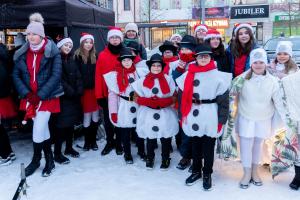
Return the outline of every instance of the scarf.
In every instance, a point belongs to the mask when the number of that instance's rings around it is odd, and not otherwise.
[[[125,92],[127,87],[128,87],[129,83],[128,78],[128,76],[130,73],[134,73],[136,69],[134,65],[133,65],[129,68],[128,69],[122,66],[121,63],[118,63],[116,67],[117,77],[117,82],[120,94]]]
[[[163,56],[163,61],[166,65],[164,68],[163,72],[166,74],[169,74],[170,66],[170,62],[173,62],[179,59],[178,58],[177,56],[174,56],[170,58],[164,58]]]
[[[123,44],[121,42],[119,45],[115,46],[109,43],[108,44],[107,46],[109,50],[112,54],[116,55],[120,54],[121,49],[123,48]]]
[[[138,55],[134,58],[133,63],[135,64],[140,63],[138,62],[142,61],[141,57]]]
[[[35,52],[41,49],[46,41],[44,40],[46,39],[43,39],[40,44],[36,45],[30,44],[30,49],[34,52]]]
[[[191,109],[192,105],[193,91],[193,83],[195,75],[195,73],[207,72],[208,71],[216,69],[216,68],[215,64],[213,60],[211,60],[210,63],[205,66],[198,66],[196,63],[194,64],[189,65],[189,67],[187,75],[185,79],[183,92],[182,97],[182,101],[180,102],[183,102],[181,106],[182,118],[184,122],[186,118]]]
[[[140,43],[138,38],[132,39],[126,38],[125,37],[123,42],[126,47],[129,43],[133,41],[133,42],[137,42],[139,44]],[[137,50],[138,50],[138,49],[137,48]]]
[[[180,52],[179,53],[179,59],[183,61],[184,62],[188,63],[194,61],[195,60],[194,55],[194,53],[185,54]]]
[[[160,87],[162,91],[163,94],[166,94],[170,92],[170,88],[163,72],[162,72],[158,74],[154,74],[150,72],[150,73],[147,74],[143,83],[143,86],[150,89],[153,88],[155,81],[155,79],[158,79],[159,81]]]
[[[150,98],[142,97],[138,97],[137,99],[137,103],[140,105],[149,107],[155,109],[161,108],[165,108],[171,106],[174,102],[172,97],[160,98]]]

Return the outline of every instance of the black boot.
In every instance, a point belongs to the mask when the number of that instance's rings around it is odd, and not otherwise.
[[[40,166],[41,154],[43,146],[44,145],[42,141],[42,143],[37,143],[33,142],[33,150],[34,152],[33,157],[31,162],[25,169],[25,176],[27,177],[33,174]]]
[[[177,169],[184,170],[191,165],[191,160],[186,158],[182,158],[176,167]]]
[[[45,141],[44,140],[43,152],[44,150],[45,160],[46,160],[45,167],[42,172],[42,176],[45,177],[46,177],[50,176],[52,172],[55,168],[55,166],[52,152],[51,147],[51,140],[49,139]]]
[[[193,172],[186,180],[186,182],[185,180],[186,185],[190,186],[194,184],[200,179],[201,179],[202,175],[202,173],[200,172]]]
[[[76,158],[80,157],[79,151],[78,153],[77,151],[73,149],[73,128],[70,128],[66,136],[66,146],[64,154],[68,156],[72,156],[70,157]]]
[[[90,140],[91,140],[90,137],[90,133],[91,135],[90,130],[91,130],[90,127],[84,127],[83,130],[84,128],[83,132],[84,130],[84,141],[85,139],[83,149],[85,151],[89,151],[91,147]]]
[[[128,164],[133,164],[133,159],[131,154],[124,154],[124,159],[127,165]]]
[[[154,167],[154,158],[149,158],[149,156],[146,160],[146,168],[149,169],[153,169]]]
[[[98,146],[96,140],[97,133],[98,129],[98,122],[93,122],[92,120],[90,127],[91,132],[90,133],[90,147],[93,151],[97,151],[98,150]]]
[[[170,160],[172,159],[168,158],[164,158],[163,160],[162,158],[162,162],[160,168],[162,170],[168,170],[168,169],[170,165]]]
[[[107,142],[104,148],[101,153],[102,156],[109,154],[113,149],[114,147],[114,143],[112,142],[107,141]]]
[[[295,176],[291,183],[289,184],[290,188],[294,190],[298,190],[300,186],[300,167],[295,165],[294,168],[295,166]]]
[[[203,174],[203,189],[206,190],[211,190],[212,184],[211,174]]]
[[[56,133],[55,136],[54,154],[54,159],[57,163],[62,164],[66,164],[70,163],[70,160],[64,156],[63,156],[61,152],[62,146],[62,144],[65,138],[64,136],[68,133],[66,133],[67,130],[62,128],[58,128]]]
[[[69,164],[70,162],[70,161],[67,157],[63,156],[60,152],[60,154],[55,154],[54,157],[55,162],[59,163],[60,164]]]

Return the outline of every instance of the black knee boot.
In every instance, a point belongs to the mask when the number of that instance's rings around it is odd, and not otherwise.
[[[294,168],[295,166],[295,176],[291,183],[289,184],[290,188],[294,190],[298,190],[300,186],[300,166],[296,166],[295,164]]]
[[[51,147],[51,140],[49,139],[45,141],[44,142],[43,149],[45,157],[46,162],[45,167],[42,172],[42,176],[45,177],[46,177],[50,176],[52,172],[55,168],[55,166],[52,152]]]
[[[45,142],[39,143],[37,143],[33,142],[33,157],[31,162],[25,169],[25,176],[27,177],[33,174],[40,166],[41,154],[44,143]]]
[[[78,151],[77,153],[77,151],[73,149],[73,135],[74,131],[73,127],[69,127],[68,129],[67,127],[66,140],[66,144],[65,153],[63,154],[70,156],[74,158],[78,158],[80,155]]]
[[[88,127],[83,127],[84,137],[84,143],[83,150],[85,151],[89,151],[91,147],[91,143],[90,142],[91,140],[90,137],[91,139],[90,134],[91,134],[90,131],[90,129],[91,131],[90,126]]]
[[[90,127],[90,144],[91,148],[93,151],[97,151],[98,150],[98,146],[96,140],[97,133],[98,129],[98,124],[99,126],[98,122],[93,122],[92,120]]]
[[[62,146],[62,144],[65,138],[64,136],[66,133],[66,129],[61,128],[57,128],[55,135],[55,139],[54,152],[54,158],[55,162],[59,163],[60,164],[66,164],[70,163],[70,161],[67,157],[63,156],[61,152]]]

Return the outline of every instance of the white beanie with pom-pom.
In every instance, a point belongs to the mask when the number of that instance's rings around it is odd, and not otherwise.
[[[26,34],[33,33],[38,35],[44,38],[45,36],[44,25],[44,20],[41,14],[39,13],[34,13],[30,15],[29,20],[30,21],[29,25],[28,25],[26,30]]]

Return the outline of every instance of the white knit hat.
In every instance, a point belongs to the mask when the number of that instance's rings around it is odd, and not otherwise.
[[[125,27],[125,33],[131,30],[136,31],[134,32],[138,33],[138,28],[137,24],[133,23],[128,23]]]
[[[73,46],[73,42],[71,38],[65,38],[61,40],[57,43],[57,47],[60,48],[66,43],[68,43],[68,42],[72,44]]]
[[[110,37],[115,36],[121,37],[120,38],[122,42],[123,40],[123,35],[121,29],[118,27],[110,27],[107,36],[107,41],[109,41]]]
[[[26,33],[27,34],[31,33],[36,34],[44,38],[45,37],[45,33],[43,23],[44,25],[44,20],[41,14],[39,13],[35,13],[31,14],[29,18],[30,22],[31,23],[27,26]]]
[[[265,63],[266,65],[268,64],[267,55],[266,51],[265,50],[261,48],[257,48],[257,49],[252,50],[250,54],[250,67],[254,62],[259,61],[261,61]]]
[[[251,25],[252,24],[246,23],[239,23],[241,24],[236,24],[234,31],[235,35],[237,35],[237,32],[242,28],[246,28],[250,29],[250,30],[252,33],[253,35],[254,31]]]
[[[91,39],[92,41],[93,42],[94,42],[94,38],[93,35],[92,35],[88,33],[84,33],[86,32],[82,33],[81,34],[80,43],[87,39]]]
[[[276,55],[281,52],[284,52],[289,54],[291,58],[293,55],[292,46],[293,46],[292,42],[288,41],[281,41],[277,44],[276,51]]]
[[[181,38],[179,39],[182,40],[182,36],[179,34],[176,33],[174,34],[170,37],[170,41],[176,37],[177,37]]]

